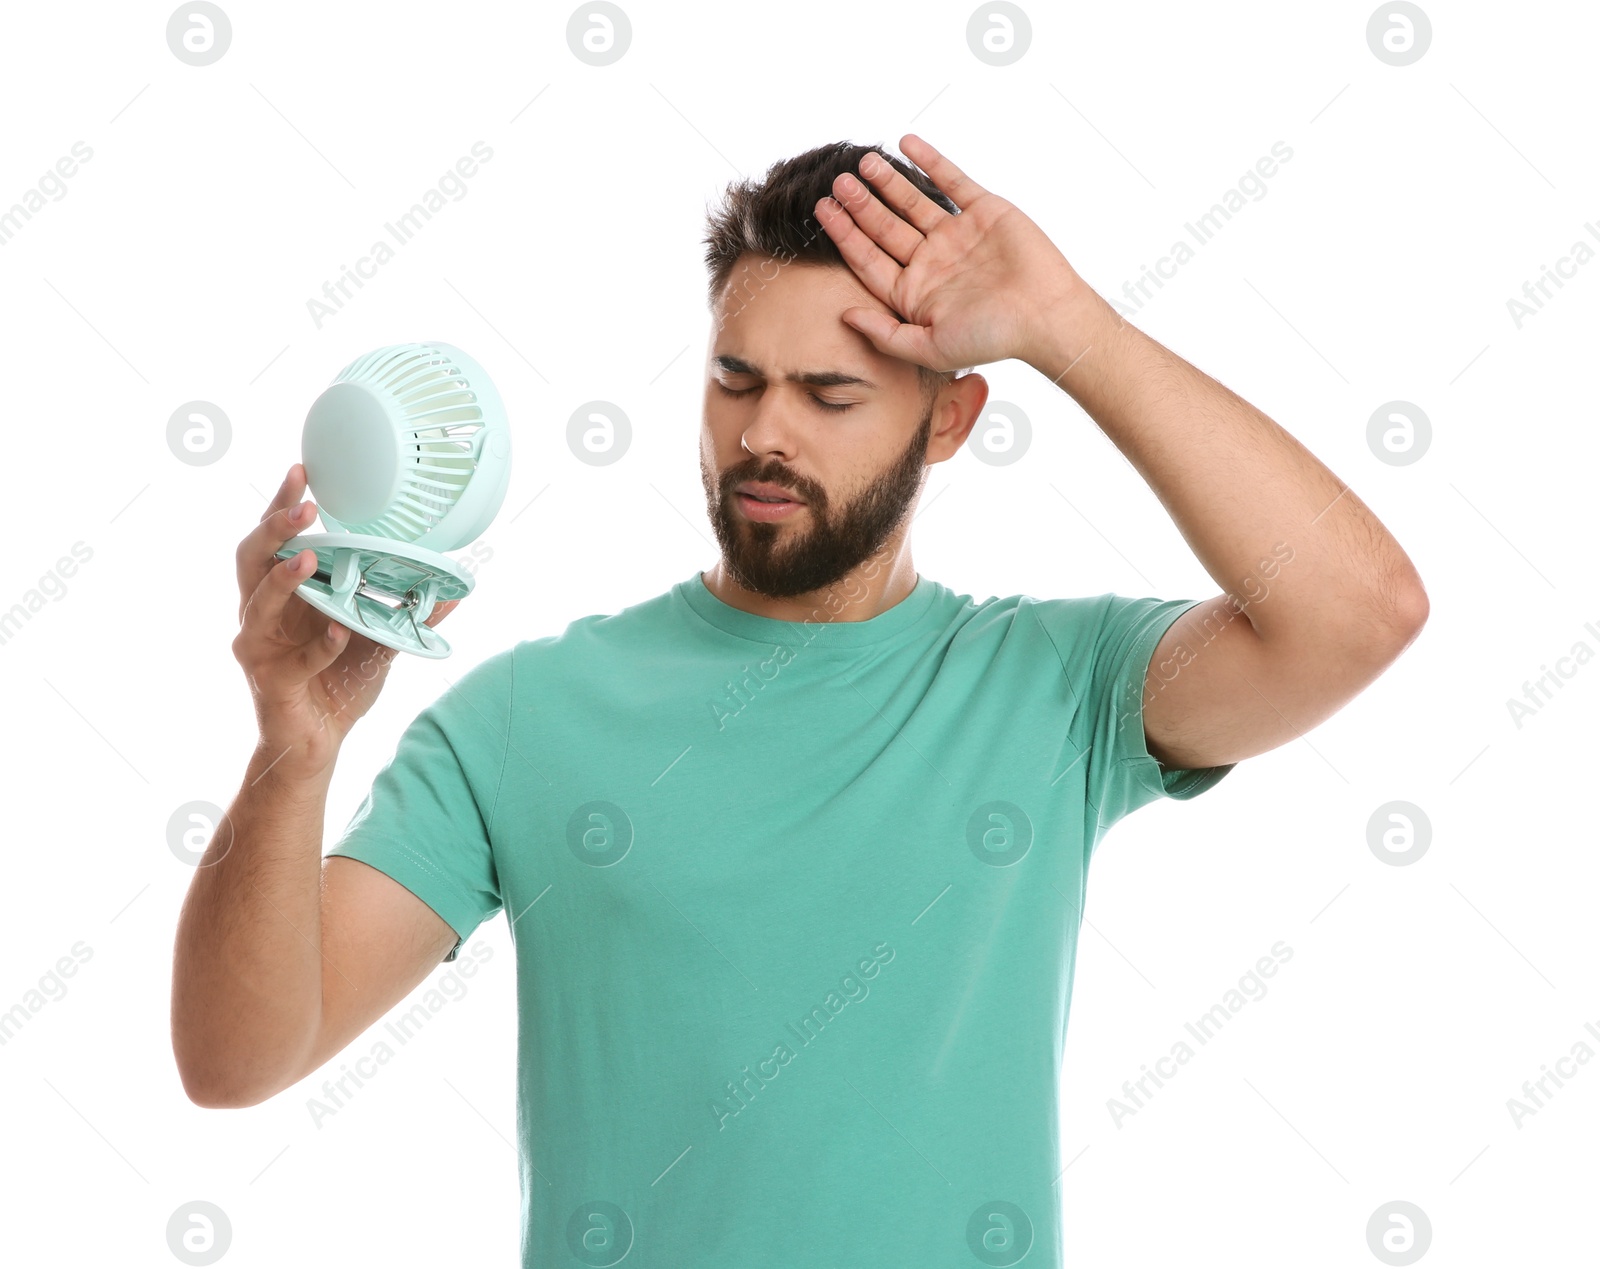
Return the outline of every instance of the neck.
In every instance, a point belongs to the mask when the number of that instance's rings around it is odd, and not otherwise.
[[[908,598],[918,581],[909,546],[902,544],[882,549],[832,585],[791,597],[775,598],[749,590],[733,580],[722,560],[700,575],[710,593],[727,605],[753,614],[796,623],[806,620],[848,622],[869,620]]]

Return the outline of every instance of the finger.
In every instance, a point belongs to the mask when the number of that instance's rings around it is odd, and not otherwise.
[[[840,173],[833,182],[833,196],[850,214],[855,223],[879,246],[902,265],[907,264],[916,248],[924,241],[924,235],[891,211],[869,188],[850,173]]]
[[[263,522],[276,511],[292,506],[301,499],[305,485],[305,475],[303,465],[295,462],[291,467],[273,499],[260,518]]]
[[[433,611],[425,621],[426,626],[432,627],[436,625],[456,607],[462,601],[458,600],[437,603]]]
[[[815,209],[819,219],[849,266],[875,296],[890,307],[894,306],[892,296],[902,270],[900,264],[877,245],[856,223],[850,213],[833,197],[824,197],[818,201]]]
[[[924,235],[930,233],[952,214],[928,197],[890,164],[873,151],[862,155],[859,166],[861,175],[887,206]]]
[[[241,632],[246,643],[253,646],[265,647],[268,643],[281,642],[286,638],[282,626],[283,614],[290,597],[301,582],[309,576],[316,566],[316,553],[306,549],[270,568],[246,603],[241,616]]]
[[[843,315],[852,319],[848,323],[865,334],[877,350],[886,355],[935,368],[932,361],[933,353],[927,329],[918,325],[900,322],[890,315],[865,307],[851,307]]]
[[[340,623],[331,620],[316,626],[314,632],[297,647],[287,663],[292,669],[292,681],[296,683],[305,682],[329,667],[345,650],[351,632]]]
[[[244,608],[270,570],[279,562],[276,553],[288,540],[301,532],[313,522],[316,506],[314,502],[307,501],[271,512],[241,541],[236,553],[236,571],[241,599],[241,621]]]
[[[930,144],[915,134],[907,133],[901,139],[899,148],[931,178],[936,187],[964,211],[987,191],[964,173]],[[923,199],[931,207],[948,216],[929,200]],[[901,181],[915,193],[915,187],[901,177]]]

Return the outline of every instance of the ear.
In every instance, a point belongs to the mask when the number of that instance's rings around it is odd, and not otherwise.
[[[949,424],[940,423],[942,430],[936,434],[941,449],[947,447],[951,455],[957,452],[965,445],[987,401],[988,383],[982,375],[971,371],[959,375],[944,391],[951,393],[943,409],[954,413]],[[930,438],[930,449],[935,442]]]

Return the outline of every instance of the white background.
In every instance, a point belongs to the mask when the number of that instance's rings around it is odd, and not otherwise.
[[[514,962],[503,916],[476,934],[493,955],[460,998],[320,1128],[305,1104],[340,1064],[248,1111],[201,1110],[183,1096],[167,1030],[173,929],[192,871],[167,848],[167,819],[186,801],[231,802],[255,736],[248,693],[228,645],[237,627],[233,551],[292,462],[309,401],[357,353],[410,338],[454,341],[490,368],[515,420],[516,465],[475,594],[445,623],[452,659],[404,659],[344,751],[328,804],[330,845],[411,717],[484,656],[658,593],[716,560],[695,462],[706,336],[703,212],[727,182],[828,140],[897,144],[912,129],[1035,219],[1102,295],[1119,292],[1281,140],[1294,158],[1133,320],[1289,429],[1373,508],[1417,563],[1432,602],[1427,629],[1375,686],[1305,738],[1250,760],[1194,803],[1160,802],[1116,827],[1094,860],[1066,1053],[1062,1196],[1075,1264],[1373,1265],[1366,1224],[1391,1199],[1417,1204],[1432,1223],[1430,1264],[1574,1263],[1591,1249],[1599,1075],[1589,1063],[1519,1128],[1506,1103],[1582,1040],[1600,1052],[1600,980],[1593,948],[1596,836],[1585,799],[1600,667],[1591,660],[1520,729],[1505,704],[1579,642],[1600,650],[1593,553],[1594,355],[1600,263],[1590,262],[1518,330],[1505,303],[1600,223],[1592,69],[1600,21],[1587,6],[1429,5],[1433,44],[1412,66],[1386,66],[1367,47],[1368,3],[1054,6],[1030,2],[1032,45],[1012,66],[987,66],[967,46],[970,5],[823,3],[789,6],[628,4],[633,43],[613,66],[585,66],[567,47],[569,8],[504,4],[227,4],[233,43],[216,64],[193,68],[168,51],[163,5],[15,6],[6,15],[0,215],[82,140],[94,156],[0,251],[10,547],[0,558],[0,610],[21,601],[78,541],[93,557],[1,647],[8,847],[0,1011],[17,1004],[79,940],[93,956],[0,1050],[7,1244],[38,1243],[33,1263],[168,1265],[167,1218],[189,1199],[216,1202],[234,1227],[227,1265],[336,1264],[344,1256],[505,1266],[516,1258]],[[1024,363],[986,366],[992,396],[1028,413],[1034,440],[1022,462],[991,467],[965,452],[933,471],[914,534],[916,567],[962,594],[1210,596],[1218,592],[1148,488],[1075,404]],[[467,188],[319,330],[306,303],[480,140],[495,151]],[[1281,939],[1294,956],[1216,1040],[1120,1127],[1106,1106]],[[587,466],[566,447],[567,416],[593,398],[626,411],[634,440],[622,462]],[[1395,398],[1426,410],[1434,440],[1420,462],[1391,466],[1366,445],[1368,416]],[[168,416],[196,398],[217,403],[233,424],[222,459],[192,467],[167,449]],[[1386,865],[1367,846],[1368,817],[1396,798],[1423,808],[1433,844],[1414,865]]]

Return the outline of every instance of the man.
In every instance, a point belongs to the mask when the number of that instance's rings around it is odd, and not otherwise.
[[[922,172],[878,148],[837,143],[773,166],[762,183],[732,188],[707,237],[713,311],[699,465],[722,558],[656,597],[490,656],[417,717],[317,877],[322,801],[340,740],[380,686],[390,658],[289,598],[306,565],[271,557],[310,517],[298,466],[240,552],[242,631],[234,650],[252,679],[263,743],[185,907],[174,995],[175,1044],[186,1086],[200,1105],[251,1105],[317,1071],[502,909],[517,947],[523,1264],[672,1266],[1060,1265],[1058,1084],[1088,862],[1111,825],[1157,797],[1193,798],[1246,758],[1298,737],[1357,695],[1417,636],[1428,607],[1409,558],[1354,493],[1263,414],[1118,318],[1030,219],[911,133],[900,144]],[[908,529],[928,467],[958,453],[985,404],[986,381],[962,370],[1005,358],[1024,360],[1072,395],[1149,483],[1222,593],[1206,601],[1119,597],[971,599],[915,571]],[[364,693],[334,701],[357,655],[377,664]]]

